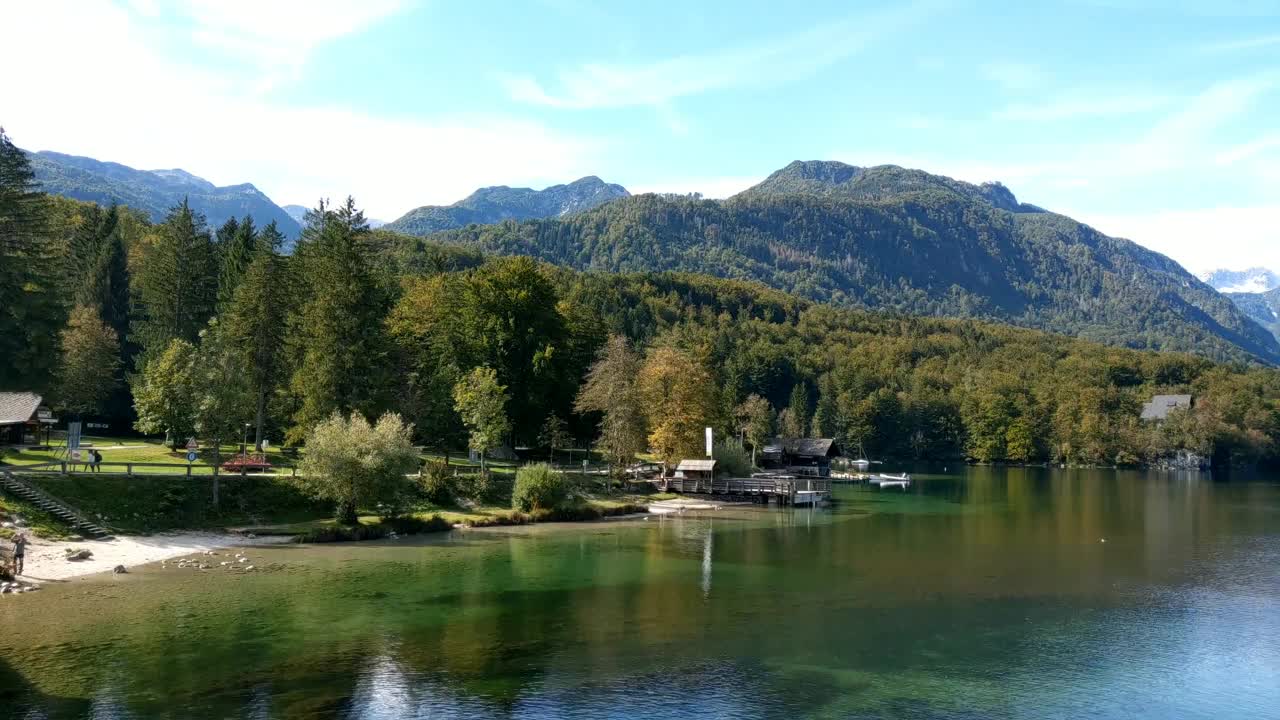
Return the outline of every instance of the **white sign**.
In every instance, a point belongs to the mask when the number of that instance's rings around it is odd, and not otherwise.
[[[82,450],[76,449],[71,451],[70,456],[71,461],[80,461],[82,458]]]
[[[713,457],[713,431],[711,427],[705,427],[706,456],[709,458]]]
[[[196,450],[198,447],[197,439],[193,438],[189,438],[185,447],[189,450]]]

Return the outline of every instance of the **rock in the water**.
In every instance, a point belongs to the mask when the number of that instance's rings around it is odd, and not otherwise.
[[[124,574],[128,572],[124,565],[118,565],[113,568],[113,574]]]

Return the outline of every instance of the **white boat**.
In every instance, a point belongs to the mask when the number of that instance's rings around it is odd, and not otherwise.
[[[849,461],[849,466],[860,472],[864,472],[869,469],[870,465],[872,464],[870,460],[866,459],[864,450],[859,443],[859,451],[858,458]]]
[[[911,483],[911,479],[909,475],[905,473],[896,475],[881,473],[870,478],[869,482],[882,488],[887,487],[899,487],[905,490]]]

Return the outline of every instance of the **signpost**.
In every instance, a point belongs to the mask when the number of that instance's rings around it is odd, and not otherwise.
[[[189,463],[193,463],[197,459],[198,455],[195,450],[191,450],[187,452],[186,458]]]
[[[198,441],[193,437],[189,438],[186,444],[186,449],[190,450],[194,450],[198,449]]]

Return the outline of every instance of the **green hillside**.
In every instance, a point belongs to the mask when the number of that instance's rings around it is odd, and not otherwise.
[[[436,235],[438,240],[501,254],[524,254],[577,269],[616,271],[672,270],[756,280],[806,298],[844,306],[887,309],[912,314],[990,319],[1136,348],[1190,351],[1214,358],[1280,361],[1280,345],[1230,302],[1168,258],[1126,240],[1111,238],[1075,220],[1020,203],[1001,185],[976,186],[901,168],[862,169],[826,163],[793,164],[760,185],[726,201],[651,195],[621,199],[570,217],[467,227]]]

